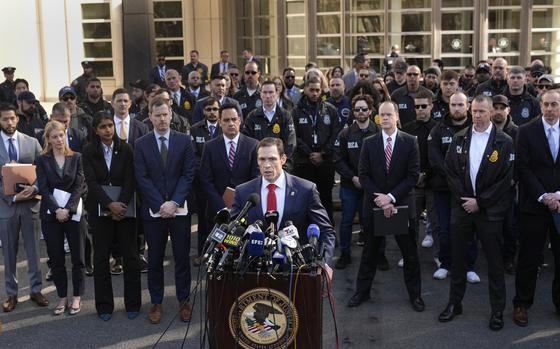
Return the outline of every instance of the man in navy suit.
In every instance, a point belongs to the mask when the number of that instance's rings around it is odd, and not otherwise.
[[[397,129],[398,113],[398,106],[392,102],[383,102],[379,108],[382,132],[364,140],[359,163],[359,179],[364,191],[362,210],[363,226],[367,236],[367,241],[362,254],[356,285],[356,292],[349,301],[348,306],[354,308],[370,298],[370,291],[376,271],[379,247],[383,238],[374,231],[373,209],[377,207],[383,209],[385,217],[391,217],[394,213],[395,206],[409,205],[409,221],[408,232],[395,232],[395,238],[404,259],[404,278],[411,304],[414,310],[419,312],[424,310],[424,303],[421,297],[421,279],[419,259],[417,251],[414,220],[415,213],[412,192],[414,186],[418,181],[420,166],[418,143],[415,137]]]
[[[207,227],[211,227],[213,219],[217,211],[227,206],[222,198],[227,187],[233,188],[258,176],[256,149],[259,141],[239,133],[241,118],[234,104],[225,104],[220,111],[219,123],[223,135],[212,139],[205,144],[201,161],[200,180],[207,199]],[[199,245],[206,240],[207,231],[204,235],[199,235]],[[200,246],[199,255],[203,246]]]
[[[542,115],[519,128],[517,139],[517,155],[516,164],[519,178],[520,200],[519,198],[520,217],[519,257],[516,273],[516,294],[513,300],[514,307],[513,320],[519,326],[527,326],[528,322],[527,310],[533,305],[539,265],[541,262],[543,250],[548,235],[551,244],[555,268],[552,286],[552,299],[558,316],[560,316],[560,233],[558,229],[557,219],[560,208],[560,161],[559,156],[560,130],[559,126],[560,112],[560,92],[556,90],[549,90],[540,96]]]
[[[148,285],[152,305],[148,318],[151,323],[160,323],[162,314],[162,303],[164,295],[164,280],[163,263],[168,236],[170,233],[174,258],[176,295],[180,305],[179,311],[181,320],[185,322],[190,320],[192,309],[188,302],[191,280],[189,260],[190,240],[190,214],[184,214],[187,196],[190,192],[194,175],[194,154],[190,137],[170,129],[172,111],[168,101],[162,98],[154,98],[149,105],[149,116],[155,130],[136,141],[135,152],[135,172],[138,188],[142,196],[141,217],[148,246]]]
[[[319,241],[323,246],[327,263],[331,265],[335,241],[335,232],[324,207],[321,203],[316,185],[309,181],[287,173],[282,169],[287,159],[285,154],[282,140],[277,138],[265,138],[257,145],[257,160],[261,176],[243,184],[237,186],[234,198],[234,203],[231,210],[232,216],[238,214],[252,192],[260,195],[260,206],[251,208],[248,212],[248,221],[252,223],[257,220],[264,220],[264,214],[269,211],[277,211],[279,214],[278,227],[284,227],[287,221],[292,221],[299,231],[301,245],[308,243],[306,232],[309,224],[318,224],[321,233]]]
[[[166,63],[166,59],[165,55],[161,54],[160,53],[157,57],[157,64],[150,72],[149,77],[149,81],[152,83],[157,84],[162,87],[165,87],[165,74],[167,70]]]

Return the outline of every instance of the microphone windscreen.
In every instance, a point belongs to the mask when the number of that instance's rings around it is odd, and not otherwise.
[[[251,235],[248,246],[248,251],[249,255],[254,256],[263,256],[264,254],[264,234],[260,231],[254,231]]]
[[[309,240],[312,236],[313,237],[319,238],[320,234],[320,231],[318,225],[314,224],[310,224],[307,229],[307,236]]]

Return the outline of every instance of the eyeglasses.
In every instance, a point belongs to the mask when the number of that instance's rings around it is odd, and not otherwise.
[[[359,74],[359,77],[364,78],[370,77],[369,76],[369,74]]]
[[[239,74],[237,73],[231,73],[228,75],[233,76],[239,76]]]
[[[204,110],[208,112],[212,111],[216,112],[220,110],[219,109],[218,107],[208,107],[204,109]]]
[[[419,76],[419,73],[406,73],[407,76]]]
[[[474,75],[468,74],[463,74],[465,78],[469,78],[469,79],[474,77]]]
[[[430,106],[427,104],[418,104],[420,105],[415,105],[415,108],[418,109],[426,109]]]
[[[245,71],[245,74],[248,75],[255,75],[259,72],[255,71]]]
[[[61,99],[66,102],[67,101],[71,100],[75,100],[76,98],[75,96],[71,95],[69,96],[63,96]]]
[[[548,90],[552,88],[552,85],[549,85],[545,84],[543,85],[537,85],[537,88],[541,89],[545,89]]]
[[[369,111],[369,108],[367,107],[356,107],[352,110],[355,112],[365,112]]]
[[[283,77],[286,79],[295,79],[295,76],[291,75],[288,75]]]

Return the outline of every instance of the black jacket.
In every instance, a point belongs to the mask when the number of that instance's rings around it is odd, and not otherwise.
[[[358,171],[360,156],[362,145],[365,139],[379,132],[379,127],[372,121],[370,121],[366,132],[362,131],[356,122],[340,131],[335,145],[333,159],[336,171],[340,174],[341,180],[341,186],[349,187],[355,189],[356,189],[351,179],[355,176],[358,176]]]
[[[399,118],[401,125],[405,125],[409,122],[416,119],[415,105],[414,102],[413,95],[408,89],[407,84],[394,91],[391,95],[391,100],[395,102],[398,106],[399,110]],[[414,95],[419,92],[423,90],[430,91],[421,85],[418,90]]]
[[[190,135],[192,139],[193,146],[195,157],[195,165],[196,173],[197,175],[200,168],[200,163],[202,156],[204,147],[206,143],[212,139],[222,135],[222,131],[219,125],[219,122],[216,123],[216,129],[212,138],[210,133],[206,119],[204,119],[194,124],[190,129]]]
[[[508,87],[505,92],[505,96],[509,99],[510,110],[510,114],[512,119],[515,124],[519,126],[528,122],[541,114],[541,111],[539,103],[536,98],[531,95],[526,87],[524,87],[523,93],[520,95],[512,96],[510,92]]]
[[[419,148],[420,160],[420,172],[424,173],[424,183],[418,185],[423,185],[430,184],[425,181],[431,177],[432,173],[431,167],[428,160],[428,138],[432,129],[439,123],[430,118],[427,122],[416,120],[410,122],[403,127],[402,130],[407,133],[417,137],[418,144]]]
[[[258,87],[256,92],[252,95],[249,96],[246,85],[232,97],[239,102],[242,112],[244,121],[249,114],[254,109],[262,107],[262,101],[260,97],[260,86]]]
[[[428,138],[428,158],[430,166],[432,170],[430,177],[428,179],[428,184],[433,190],[440,191],[448,191],[445,169],[444,168],[444,159],[455,134],[456,133],[472,124],[470,116],[464,124],[460,125],[453,125],[451,117],[448,113],[442,121],[433,127]]]
[[[491,77],[490,79],[478,85],[475,92],[475,96],[481,94],[491,97],[500,94],[504,94],[508,87],[506,80],[495,80]]]
[[[133,153],[132,147],[115,136],[113,143],[112,156],[110,170],[107,167],[104,156],[103,145],[98,141],[93,141],[85,146],[82,159],[85,178],[88,188],[88,196],[86,202],[86,208],[90,216],[98,217],[98,205],[106,209],[112,201],[105,191],[100,187],[104,185],[121,186],[121,192],[118,201],[128,205],[133,196],[135,188],[134,172]]]
[[[434,101],[432,110],[431,115],[433,120],[437,121],[441,121],[445,115],[449,113],[449,102],[444,101],[441,95],[442,94],[438,94],[435,101]]]
[[[505,133],[493,126],[485,150],[475,181],[476,195],[473,190],[470,174],[469,152],[473,125],[455,134],[445,159],[445,168],[448,185],[452,194],[452,208],[462,209],[460,205],[464,202],[460,197],[475,197],[482,214],[490,220],[500,220],[504,219],[511,204],[511,188],[510,184],[513,177],[514,150],[512,139]]]
[[[339,128],[338,121],[338,114],[335,107],[321,99],[315,104],[311,104],[306,96],[302,96],[296,107],[292,112],[292,116],[296,130],[297,142],[296,150],[294,153],[294,162],[296,166],[299,164],[310,164],[309,155],[312,152],[320,152],[327,162],[332,161],[334,146]]]
[[[79,106],[84,112],[92,117],[94,117],[97,112],[102,111],[106,111],[111,114],[115,113],[110,103],[102,98],[96,103],[94,104],[89,101],[86,96],[86,98],[83,102],[79,104]]]

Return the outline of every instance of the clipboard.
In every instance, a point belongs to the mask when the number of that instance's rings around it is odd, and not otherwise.
[[[230,187],[226,187],[222,197],[227,208],[230,209],[233,205],[234,201],[235,189]]]
[[[385,218],[383,209],[379,208],[374,208],[373,211],[374,235],[375,236],[403,235],[409,233],[409,206],[397,206],[394,210],[394,214],[389,218]]]
[[[120,194],[123,188],[119,186],[113,186],[101,185],[102,189],[113,202],[118,201]],[[124,217],[127,218],[136,218],[136,194],[134,193],[131,200],[127,205],[127,210]],[[98,204],[98,213],[99,217],[110,217],[111,213],[109,209],[103,208]]]
[[[2,166],[1,172],[2,176],[2,180],[4,195],[14,195],[18,192],[16,189],[17,185],[20,184],[31,185],[36,182],[37,178],[36,173],[36,166],[32,164],[9,163]]]

